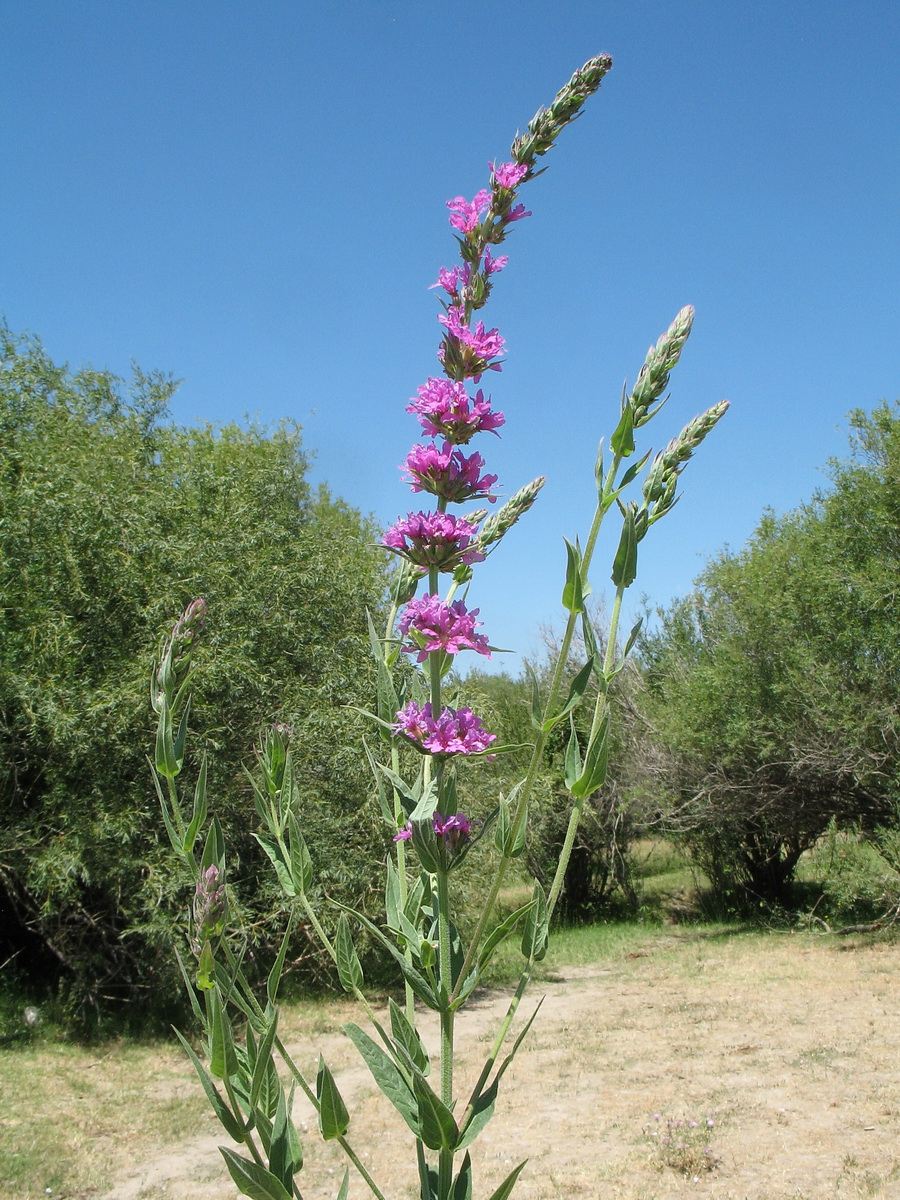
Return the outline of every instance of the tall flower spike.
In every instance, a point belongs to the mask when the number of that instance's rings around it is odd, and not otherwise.
[[[518,163],[533,167],[536,157],[546,154],[563,128],[578,116],[582,106],[588,97],[598,90],[605,75],[613,65],[610,55],[600,55],[591,59],[573,75],[569,82],[561,89],[548,109],[539,109],[528,125],[527,133],[516,137],[512,144],[511,157]]]
[[[631,396],[633,423],[635,429],[648,422],[654,414],[649,411],[651,405],[660,397],[668,384],[669,374],[676,364],[691,331],[694,315],[694,308],[689,305],[681,309],[668,329],[648,351]]]
[[[682,431],[655,459],[643,484],[644,510],[648,515],[645,528],[654,523],[667,513],[677,503],[676,490],[678,477],[693,453],[729,408],[728,400],[718,403],[689,422]]]

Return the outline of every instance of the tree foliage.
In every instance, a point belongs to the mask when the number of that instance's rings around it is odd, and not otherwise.
[[[359,720],[347,706],[364,702],[371,684],[364,646],[365,607],[378,608],[384,589],[384,563],[371,548],[375,532],[361,516],[322,491],[312,494],[306,477],[309,463],[297,426],[181,428],[165,420],[174,382],[136,370],[129,385],[106,373],[54,366],[38,342],[0,331],[0,594],[0,743],[3,819],[0,834],[0,960],[19,950],[33,962],[53,960],[78,1001],[161,999],[173,959],[161,911],[179,911],[187,897],[160,832],[159,812],[145,756],[153,741],[146,683],[157,645],[187,601],[203,595],[209,608],[208,632],[197,655],[199,670],[192,725],[214,754],[210,791],[241,860],[234,871],[252,946],[268,936],[267,874],[250,834],[252,803],[242,761],[252,762],[260,724],[277,719],[293,727],[309,842],[319,848],[322,886],[344,899],[360,899],[381,845],[376,822],[360,820],[370,785],[358,763]]]
[[[792,876],[800,855],[817,841],[833,821],[871,829],[892,819],[899,795],[895,771],[900,740],[900,643],[897,638],[900,564],[900,411],[884,404],[871,413],[852,413],[852,456],[830,465],[832,488],[783,518],[768,513],[740,553],[723,552],[700,576],[694,593],[664,612],[658,633],[645,640],[643,654],[648,694],[643,708],[657,736],[645,757],[644,772],[652,777],[671,829],[683,837],[723,897],[736,892],[759,901],[789,902]]]

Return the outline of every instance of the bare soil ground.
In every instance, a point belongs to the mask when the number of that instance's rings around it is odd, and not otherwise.
[[[530,1160],[513,1194],[521,1200],[575,1197],[621,1200],[671,1200],[693,1194],[715,1200],[817,1200],[861,1197],[900,1198],[900,1010],[897,981],[900,945],[788,935],[746,939],[672,929],[616,962],[575,969],[537,985],[521,1010],[525,1018],[543,992],[543,1007],[501,1089],[496,1115],[474,1147],[475,1195],[485,1198],[519,1160]],[[301,1066],[311,1068],[320,1049],[333,1067],[353,1118],[349,1136],[390,1200],[410,1200],[417,1194],[410,1173],[410,1134],[386,1103],[340,1031],[313,1038],[288,1022],[284,1030]],[[127,1163],[128,1144],[110,1148],[115,1162],[127,1162],[102,1200],[232,1200],[235,1194],[216,1147],[227,1141],[210,1116],[204,1116],[165,1149]],[[460,1092],[473,1081],[508,998],[495,992],[480,998],[459,1020]],[[319,1143],[312,1115],[301,1108],[294,1114],[309,1125],[302,1188],[306,1200],[335,1197],[344,1166],[339,1149]],[[698,1122],[684,1150],[659,1145],[667,1118]],[[175,1102],[197,1085],[186,1068],[153,1103]],[[359,1019],[350,1005],[338,1004],[334,1020]],[[349,1194],[359,1200],[369,1192],[356,1177]]]

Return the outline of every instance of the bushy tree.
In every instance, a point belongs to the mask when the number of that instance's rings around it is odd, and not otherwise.
[[[186,602],[203,595],[208,605],[208,630],[197,651],[198,673],[192,725],[215,753],[210,789],[240,860],[233,873],[252,945],[268,937],[268,876],[250,832],[255,819],[243,762],[252,762],[260,725],[275,719],[291,726],[310,844],[319,848],[318,876],[330,893],[357,901],[366,890],[381,838],[376,821],[364,819],[370,783],[357,763],[360,721],[347,705],[365,703],[371,684],[363,642],[366,608],[381,604],[385,570],[370,523],[323,491],[311,495],[299,428],[179,427],[165,421],[172,380],[136,371],[129,386],[107,373],[54,366],[37,341],[19,338],[0,330],[0,590],[3,598],[0,655],[0,742],[3,817],[0,835],[0,959],[19,950],[33,963],[53,960],[76,998],[100,1009],[107,999],[156,1002],[165,995],[173,961],[163,912],[177,911],[188,899],[161,834],[158,808],[145,756],[154,735],[146,688],[155,649]]]
[[[720,554],[699,578],[695,592],[666,611],[657,634],[645,640],[643,658],[648,690],[645,711],[657,734],[653,755],[646,758],[644,771],[653,777],[671,828],[682,835],[722,896],[737,892],[756,901],[789,903],[791,879],[798,860],[834,821],[870,829],[892,818],[897,799],[895,768],[900,740],[900,647],[897,640],[897,579],[900,566],[900,413],[883,405],[872,414],[852,413],[853,451],[849,461],[831,464],[832,488],[796,512],[777,518],[768,513],[742,552]]]

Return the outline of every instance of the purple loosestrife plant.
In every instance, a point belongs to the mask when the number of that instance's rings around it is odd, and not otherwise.
[[[490,162],[490,187],[447,202],[461,263],[440,269],[435,287],[443,292],[438,359],[444,374],[428,378],[406,408],[433,443],[413,445],[403,468],[412,491],[435,497],[431,511],[410,512],[384,533],[383,544],[398,559],[384,634],[370,621],[369,636],[378,671],[377,698],[370,716],[378,747],[366,746],[386,826],[385,923],[339,905],[336,934],[328,935],[313,897],[314,862],[301,830],[288,730],[275,726],[263,738],[254,799],[262,829],[254,835],[271,862],[288,914],[288,931],[261,998],[242,972],[238,934],[229,928],[225,849],[216,819],[209,825],[200,859],[194,850],[207,819],[205,764],[200,764],[190,819],[181,805],[176,780],[183,766],[189,704],[190,652],[204,612],[189,608],[163,651],[151,694],[158,719],[156,778],[168,836],[194,877],[193,946],[198,962],[182,969],[204,1037],[205,1062],[184,1042],[216,1114],[239,1149],[221,1148],[232,1178],[242,1194],[264,1200],[299,1199],[303,1156],[290,1108],[298,1087],[315,1108],[322,1139],[337,1141],[349,1163],[337,1198],[349,1197],[351,1168],[374,1197],[385,1198],[351,1141],[351,1117],[327,1063],[320,1059],[315,1079],[307,1078],[279,1039],[276,998],[294,923],[302,918],[332,957],[341,986],[358,1000],[370,1025],[345,1027],[382,1092],[408,1126],[420,1200],[470,1200],[477,1195],[471,1146],[493,1114],[500,1082],[535,1014],[505,1056],[500,1058],[536,962],[546,954],[550,927],[585,802],[605,781],[610,718],[609,691],[639,633],[636,625],[620,650],[619,625],[624,594],[635,580],[639,542],[675,503],[678,479],[686,463],[726,410],[724,401],[693,420],[651,463],[649,450],[637,458],[635,434],[660,412],[665,387],[690,332],[694,310],[685,307],[648,353],[632,390],[623,392],[615,430],[596,462],[597,505],[584,544],[566,540],[565,627],[558,659],[545,694],[533,688],[531,764],[520,781],[476,830],[461,806],[464,764],[505,752],[476,712],[448,704],[443,683],[458,653],[490,654],[491,648],[464,596],[479,565],[534,504],[545,479],[526,484],[496,510],[451,514],[449,506],[496,498],[482,453],[460,450],[483,432],[496,435],[506,422],[477,384],[486,371],[501,372],[505,340],[478,316],[508,258],[493,251],[528,213],[518,195],[562,130],[598,88],[612,61],[603,55],[589,61],[514,140],[508,162]],[[572,805],[556,875],[546,893],[538,881],[527,904],[497,923],[496,902],[511,865],[523,852],[530,799],[550,733],[582,703],[592,678],[597,684],[588,735],[579,739],[573,721],[565,755],[565,783]],[[455,1023],[502,940],[519,937],[523,972],[476,1081],[460,1094],[454,1074]],[[490,832],[498,860],[471,935],[464,940],[451,912],[448,876]],[[611,576],[615,592],[603,653],[586,608],[590,568],[601,524],[610,512],[622,520]],[[398,965],[405,987],[405,1001],[377,1014],[365,994],[362,965],[353,941],[358,926]],[[438,1013],[440,1032],[436,1073],[417,1028],[423,1006]],[[566,665],[579,627],[586,661],[565,688]],[[489,1200],[507,1200],[525,1163],[494,1188]],[[396,669],[402,654],[416,658],[416,673]],[[292,1080],[288,1089],[279,1081],[278,1059]]]

